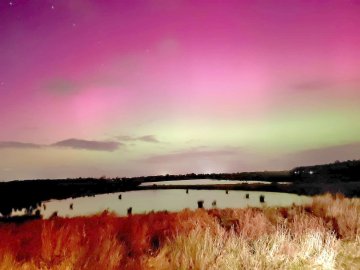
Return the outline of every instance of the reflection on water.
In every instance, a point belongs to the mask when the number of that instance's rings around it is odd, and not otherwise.
[[[148,190],[134,191],[97,195],[93,197],[84,197],[72,199],[60,200],[52,200],[45,203],[46,207],[41,207],[41,213],[44,218],[49,218],[55,211],[60,216],[67,216],[69,217],[95,214],[107,210],[112,211],[120,215],[127,215],[129,207],[131,207],[132,214],[145,213],[153,210],[156,211],[179,211],[186,208],[193,209],[198,208],[198,201],[203,201],[203,208],[241,208],[249,206],[253,207],[270,206],[289,206],[293,203],[298,204],[309,203],[312,197],[300,196],[293,194],[271,192],[249,191],[237,191],[229,190],[227,195],[226,190],[188,190],[188,194],[186,190],[172,189],[169,190]],[[264,195],[264,203],[260,202],[260,195]]]
[[[190,179],[186,180],[178,180],[168,181],[150,182],[146,182],[141,184],[140,186],[164,185],[203,185],[216,184],[214,185],[221,184],[239,184],[243,183],[252,184],[269,184],[272,182],[260,181],[247,181],[241,180],[243,181],[237,180],[223,180],[203,179]]]

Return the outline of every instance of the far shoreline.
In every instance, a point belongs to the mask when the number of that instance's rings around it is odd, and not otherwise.
[[[328,193],[334,194],[340,193],[347,197],[360,197],[360,160],[337,162],[330,164],[318,165],[302,167],[297,167],[287,171],[275,171],[253,172],[206,174],[167,175],[149,176],[129,178],[125,177],[108,178],[104,177],[98,178],[90,178],[30,180],[4,182],[0,182],[0,213],[5,217],[10,215],[13,210],[27,209],[27,213],[33,214],[42,202],[53,199],[58,200],[111,193],[144,190],[186,189],[203,190],[235,190],[290,193],[300,195],[312,196]],[[187,180],[191,181],[191,179],[227,180],[228,184],[174,185],[159,185],[155,183],[149,186],[141,186],[142,183]],[[235,180],[238,181],[261,181],[266,183],[230,183]]]

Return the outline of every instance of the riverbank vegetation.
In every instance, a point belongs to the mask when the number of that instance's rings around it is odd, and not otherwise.
[[[194,211],[186,210],[176,213],[161,212],[119,217],[107,212],[91,217],[61,218],[57,217],[47,220],[39,220],[29,221],[21,224],[9,223],[0,224],[0,269],[360,269],[360,199],[352,199],[328,194],[314,198],[311,204],[304,206],[293,206],[288,208],[200,209]]]

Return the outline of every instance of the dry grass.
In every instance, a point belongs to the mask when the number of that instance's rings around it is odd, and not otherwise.
[[[158,269],[270,269],[335,269],[335,259],[338,247],[338,240],[330,232],[323,234],[316,232],[310,232],[303,235],[295,237],[287,231],[282,229],[277,230],[274,234],[262,236],[255,240],[250,240],[242,235],[237,235],[234,231],[226,232],[222,227],[218,226],[215,234],[208,229],[202,230],[197,227],[187,235],[179,235],[165,245],[157,256],[148,260],[147,268]]]
[[[185,210],[177,213],[154,213],[121,217],[106,213],[94,217],[62,218],[33,221],[19,225],[5,224],[0,225],[0,269],[217,269],[360,269],[360,234],[359,227],[360,199],[350,199],[339,196],[325,195],[314,198],[312,204],[305,206],[293,206],[288,208],[240,209]]]

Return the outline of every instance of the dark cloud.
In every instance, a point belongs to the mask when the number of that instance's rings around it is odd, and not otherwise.
[[[40,148],[44,146],[42,145],[30,143],[19,142],[13,141],[3,141],[5,142],[0,142],[0,149],[9,148],[23,148],[21,149],[28,148],[26,149],[33,148]]]
[[[0,149],[11,148],[32,149],[36,148],[49,147],[66,147],[76,149],[92,150],[99,151],[114,151],[118,149],[123,144],[119,142],[113,141],[97,141],[78,139],[69,139],[60,141],[50,145],[46,145],[29,143],[12,141],[6,141],[0,142]]]
[[[315,80],[311,81],[304,81],[293,85],[291,88],[296,91],[305,92],[309,92],[322,90],[326,88],[333,87],[334,87],[334,82],[324,81],[318,80]]]
[[[60,141],[51,145],[51,146],[62,147],[67,147],[75,149],[93,150],[98,151],[114,151],[118,149],[122,144],[118,142],[110,141],[94,141],[78,139],[69,139],[61,141]]]
[[[160,141],[153,135],[145,135],[147,136],[138,137],[137,140],[147,142],[155,143],[159,143]]]
[[[356,78],[352,79],[344,80],[337,80],[333,79],[327,80],[305,80],[297,83],[290,86],[290,89],[300,92],[307,92],[322,91],[336,88],[345,87],[357,86],[360,84],[360,80]]]
[[[153,135],[149,135],[139,136],[139,137],[123,135],[124,136],[117,136],[116,138],[120,141],[140,141],[152,143],[160,143],[160,141],[156,138],[157,137]]]

